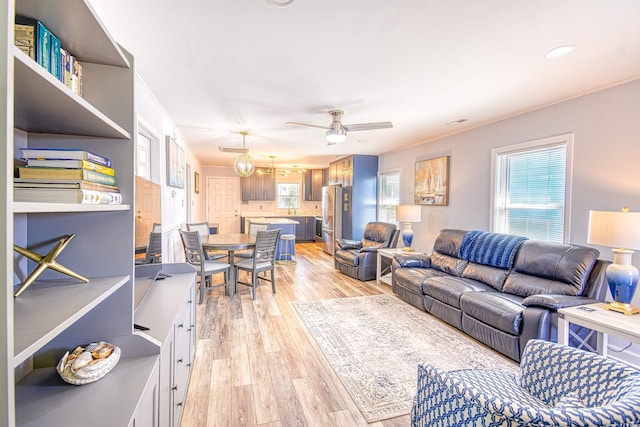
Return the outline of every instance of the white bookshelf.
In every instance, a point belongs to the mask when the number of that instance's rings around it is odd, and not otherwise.
[[[148,413],[158,403],[160,347],[151,340],[134,332],[134,208],[135,109],[134,100],[135,73],[133,57],[114,42],[86,0],[0,0],[0,18],[4,31],[0,32],[0,90],[8,102],[0,105],[0,131],[3,144],[1,169],[7,184],[0,189],[0,212],[4,245],[0,251],[6,285],[0,300],[5,315],[0,321],[0,426],[66,426],[82,420],[96,426],[152,425],[145,420],[158,420],[157,413]],[[112,159],[118,185],[124,200],[123,205],[84,205],[13,202],[14,162],[24,147],[61,147],[86,149]],[[38,19],[61,40],[62,46],[82,62],[84,70],[83,97],[78,96],[13,45],[13,24],[16,13]],[[109,341],[121,347],[122,355],[114,370],[95,383],[79,386],[63,383],[54,367],[65,351],[99,340]],[[13,243],[46,255],[61,235],[74,234],[74,238],[56,261],[91,280],[87,284],[49,270],[18,297],[14,298],[14,289],[36,265],[13,251]]]

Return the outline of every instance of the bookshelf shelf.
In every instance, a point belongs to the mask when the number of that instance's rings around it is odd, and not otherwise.
[[[46,203],[24,202],[13,202],[13,209],[15,213],[47,213],[82,212],[95,212],[118,211],[123,211],[130,210],[131,206],[127,204],[115,205],[100,205],[78,204],[62,204]]]
[[[83,283],[76,280],[61,280],[37,281],[32,285],[19,297],[14,300],[14,367],[16,367],[87,313],[128,282],[130,277],[116,277],[90,278],[90,283]]]
[[[63,46],[67,49],[81,61],[114,66],[129,68],[130,63],[122,51],[111,37],[89,4],[83,0],[77,0],[62,2],[58,1],[20,0],[16,2],[16,14],[40,19],[62,42]]]
[[[70,386],[62,381],[54,368],[36,369],[16,385],[16,395],[18,402],[16,410],[17,425],[27,427],[56,426],[69,425],[70,420],[88,424],[97,427],[131,426],[131,417],[146,386],[149,378],[157,367],[157,356],[124,357],[129,349],[121,346],[123,355],[114,369],[99,381],[81,386]],[[103,412],[105,407],[115,408],[108,413]]]
[[[13,52],[15,59],[15,67],[14,96],[16,101],[15,110],[15,126],[27,132],[63,133],[65,134],[128,139],[131,135],[124,129],[84,99],[73,92],[18,48],[13,46]]]

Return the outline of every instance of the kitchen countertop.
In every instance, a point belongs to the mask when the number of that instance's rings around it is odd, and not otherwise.
[[[261,224],[299,224],[298,222],[290,219],[278,217],[260,217],[254,218],[252,217],[248,219],[250,223]]]
[[[304,213],[290,214],[292,215],[286,214],[271,214],[249,213],[241,213],[241,216],[248,219],[255,218],[272,218],[295,217],[322,217],[322,212],[316,212],[314,213]]]

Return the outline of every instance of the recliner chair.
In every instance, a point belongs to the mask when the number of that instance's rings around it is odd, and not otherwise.
[[[345,239],[337,239],[334,254],[335,268],[344,274],[357,279],[364,281],[375,279],[376,275],[377,257],[377,249],[382,248],[392,248],[396,246],[399,233],[395,224],[380,222],[371,222],[366,225],[363,237],[361,241]]]

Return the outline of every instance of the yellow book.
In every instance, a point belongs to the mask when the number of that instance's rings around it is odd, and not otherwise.
[[[61,160],[39,159],[27,159],[27,166],[32,167],[66,168],[73,169],[83,169],[92,170],[107,175],[114,176],[116,171],[112,168],[85,160]]]

